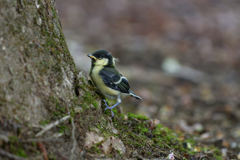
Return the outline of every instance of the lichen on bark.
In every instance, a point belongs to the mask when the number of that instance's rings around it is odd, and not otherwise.
[[[67,47],[60,22],[57,13],[55,2],[54,0],[32,0],[28,1],[24,0],[12,1],[8,0],[6,1],[0,1],[0,53],[0,127],[0,131],[4,132],[3,136],[7,137],[6,145],[5,142],[2,147],[10,152],[14,152],[9,143],[9,135],[19,138],[30,138],[35,136],[36,129],[32,126],[40,126],[42,122],[52,121],[68,113],[68,108],[73,104],[73,100],[76,96],[75,89],[75,66]]]
[[[54,96],[56,98],[70,98],[75,95],[72,91],[74,84],[74,69],[75,67],[70,54],[67,48],[55,5],[55,1],[30,1],[21,0],[13,2],[11,1],[0,2],[1,9],[0,13],[1,21],[0,26],[1,30],[0,34],[1,44],[0,67],[1,65],[0,74],[1,78],[0,87],[1,85],[0,97],[2,106],[0,111],[5,115],[0,115],[8,118],[16,118],[20,121],[38,123],[47,116],[52,107],[47,105],[50,96]]]

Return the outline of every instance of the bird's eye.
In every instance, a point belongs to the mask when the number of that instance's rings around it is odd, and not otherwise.
[[[102,58],[103,57],[99,56],[98,59],[101,60]]]

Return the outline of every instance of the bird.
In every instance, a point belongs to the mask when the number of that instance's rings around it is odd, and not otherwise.
[[[114,116],[114,114],[112,110],[122,102],[122,99],[126,97],[126,96],[130,96],[135,98],[139,100],[142,100],[142,98],[138,96],[132,91],[130,89],[129,83],[126,77],[122,76],[115,67],[115,59],[111,54],[111,53],[103,49],[101,49],[87,55],[91,60],[91,66],[90,70],[89,75],[92,80],[94,84],[100,91],[104,97],[108,99],[117,100],[117,103],[112,106],[108,106],[106,100],[102,100],[104,101],[104,107],[105,105],[104,113],[107,109],[111,110],[112,119]]]

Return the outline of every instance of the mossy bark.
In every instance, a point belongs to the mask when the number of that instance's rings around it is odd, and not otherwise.
[[[0,103],[0,116],[9,119],[16,119],[22,122],[29,122],[37,124],[48,116],[48,110],[52,109],[48,102],[50,96],[56,99],[64,98],[64,100],[76,96],[73,91],[74,83],[74,63],[66,45],[60,22],[58,18],[55,1],[46,0],[34,1],[19,0],[17,1],[0,1],[0,29],[0,54]]]
[[[13,154],[22,156],[22,149],[26,151],[26,146],[16,141],[13,142],[10,137],[17,137],[13,139],[24,140],[35,137],[36,132],[41,129],[33,126],[39,126],[44,123],[56,120],[68,114],[68,110],[73,104],[74,100],[77,96],[75,90],[76,84],[75,65],[67,47],[60,22],[58,16],[56,5],[54,0],[8,0],[4,1],[0,1],[0,89],[0,137],[7,137],[0,139],[0,147]],[[36,157],[36,153],[29,152],[26,157]],[[70,148],[64,151],[69,153]],[[18,152],[21,147],[20,152]]]

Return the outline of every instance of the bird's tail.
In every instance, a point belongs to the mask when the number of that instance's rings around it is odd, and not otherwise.
[[[130,95],[135,98],[139,100],[141,100],[143,99],[135,94],[130,90]]]

